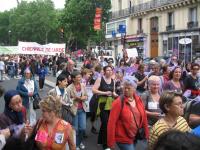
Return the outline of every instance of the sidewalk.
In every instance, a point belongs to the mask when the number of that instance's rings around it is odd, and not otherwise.
[[[54,77],[51,75],[47,76],[46,75],[45,81],[45,85],[49,86],[50,87],[55,87],[56,85],[56,77]],[[39,79],[39,78],[37,75],[36,78],[37,82]]]

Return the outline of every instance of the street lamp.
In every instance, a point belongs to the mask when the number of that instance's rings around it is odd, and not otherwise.
[[[9,47],[11,44],[11,30],[8,31],[9,39]]]

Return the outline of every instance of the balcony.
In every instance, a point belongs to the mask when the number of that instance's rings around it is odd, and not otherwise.
[[[112,12],[110,15],[110,20],[119,19],[119,18],[128,17],[129,15],[138,13],[152,10],[162,7],[169,5],[175,4],[182,3],[186,1],[189,1],[187,0],[151,0],[151,1],[137,5],[132,6],[131,8],[127,8],[119,11]]]
[[[143,32],[142,28],[141,30],[140,28],[138,31],[137,29],[137,34],[142,34]]]
[[[157,33],[158,31],[158,27],[152,27],[151,29],[151,33]]]
[[[188,29],[195,28],[199,27],[198,26],[198,22],[196,21],[197,22],[193,21],[191,21],[187,23],[187,25]]]
[[[131,10],[127,8],[128,9],[123,9],[119,11],[112,12],[110,15],[110,19],[112,19],[110,20],[120,18],[127,17],[131,14]]]
[[[175,29],[175,25],[170,25],[166,26],[166,31],[173,31]]]

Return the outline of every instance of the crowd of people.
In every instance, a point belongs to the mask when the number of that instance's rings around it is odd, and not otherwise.
[[[5,71],[11,78],[17,78],[18,82],[17,87],[4,92],[2,86],[0,94],[4,96],[5,104],[4,111],[0,116],[0,149],[13,149],[17,142],[18,149],[62,150],[71,150],[90,149],[84,145],[84,137],[87,136],[86,130],[87,124],[86,118],[91,117],[91,133],[98,134],[97,141],[104,150],[115,149],[116,145],[122,150],[134,150],[138,147],[151,150],[171,149],[178,150],[200,149],[199,127],[200,123],[200,64],[197,62],[188,63],[186,66],[179,62],[177,57],[174,54],[168,61],[163,59],[153,59],[146,63],[140,58],[127,58],[126,52],[117,64],[112,61],[107,61],[101,56],[99,60],[91,54],[87,52],[82,68],[75,68],[76,63],[69,57],[62,54],[50,57],[44,56],[0,56],[0,80],[3,81],[3,75]],[[56,78],[55,86],[51,90],[47,92],[46,96],[41,98],[39,94],[44,87],[45,79],[50,74]],[[41,117],[36,115],[36,101],[39,106],[42,113]],[[98,130],[94,123],[99,119],[101,124]],[[39,76],[39,81],[36,81],[36,76]],[[186,139],[190,137],[189,141]]]

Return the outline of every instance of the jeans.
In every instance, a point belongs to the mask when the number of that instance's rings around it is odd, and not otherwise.
[[[120,149],[121,150],[134,150],[135,148],[134,144],[127,144],[121,143],[117,143],[117,144]]]
[[[82,142],[84,133],[86,129],[86,112],[82,109],[78,109],[77,113],[73,120],[73,125],[76,131],[76,146],[79,147],[81,142]]]

